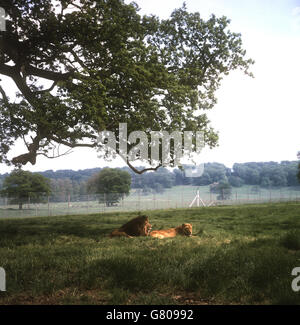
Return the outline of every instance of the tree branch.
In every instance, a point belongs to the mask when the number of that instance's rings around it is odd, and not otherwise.
[[[14,81],[16,85],[26,99],[33,107],[36,105],[36,101],[37,99],[34,95],[34,94],[28,86],[25,81],[20,74],[20,72],[17,66],[10,66],[3,64],[1,65],[0,66],[0,74],[3,74],[12,78]]]
[[[9,103],[8,96],[7,98],[6,94],[3,89],[1,85],[0,86],[0,92],[3,98],[3,100],[6,105],[10,104]],[[1,82],[1,78],[0,80]]]
[[[126,162],[129,167],[136,173],[138,174],[142,174],[148,171],[155,171],[162,166],[161,162],[158,166],[154,167],[146,168],[142,170],[140,170],[136,169],[127,159],[127,162]]]
[[[57,138],[53,136],[52,135],[51,139],[57,142],[70,147],[72,148],[79,147],[92,147],[90,148],[96,147],[97,143],[93,144],[72,144],[68,142]],[[125,159],[120,153],[120,157],[125,160],[126,164],[135,172],[139,174],[142,174],[148,171],[155,171],[162,166],[161,162],[158,166],[155,167],[152,167],[146,168],[140,171],[131,164],[128,159]]]
[[[76,62],[78,62],[83,69],[88,69],[84,63],[73,49],[72,48],[71,53],[76,60]]]
[[[30,65],[25,65],[25,70],[28,75],[32,75],[46,79],[52,80],[55,81],[63,81],[68,79],[74,72],[74,71],[64,73],[45,70],[34,67]]]
[[[41,94],[52,91],[56,85],[57,85],[58,81],[54,81],[50,88],[38,91],[34,92],[40,94]]]
[[[73,149],[70,149],[65,152],[61,154],[58,153],[57,155],[49,156],[45,153],[37,153],[37,155],[42,155],[46,157],[46,158],[53,159],[67,155],[73,152],[71,150]]]
[[[51,140],[52,140],[58,143],[62,144],[71,148],[80,147],[86,147],[93,148],[98,144],[94,143],[96,144],[79,143],[71,143],[67,141],[60,139],[54,136],[51,136]]]

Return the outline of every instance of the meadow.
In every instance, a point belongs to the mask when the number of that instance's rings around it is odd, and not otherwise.
[[[109,233],[137,215],[137,212],[119,212],[84,215],[77,215],[25,218],[1,218],[0,223],[0,266],[6,270],[6,292],[0,292],[0,304],[81,304],[147,305],[156,304],[160,305],[261,304],[300,304],[300,293],[292,290],[291,284],[294,277],[290,274],[294,268],[300,266],[300,204],[296,202],[283,203],[208,207],[182,209],[152,210],[146,211],[154,230],[176,226],[186,222],[192,223],[194,236],[159,239],[147,237],[127,238],[109,238]]]

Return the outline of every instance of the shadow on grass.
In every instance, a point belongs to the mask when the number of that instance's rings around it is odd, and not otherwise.
[[[133,215],[122,215],[122,218],[118,214],[109,216],[95,215],[83,217],[71,216],[28,219],[8,220],[0,220],[0,247],[12,246],[10,245],[17,246],[29,244],[40,244],[45,245],[49,244],[58,237],[63,236],[74,236],[82,238],[91,239],[97,241],[102,238],[109,235],[112,230],[119,227],[137,214]]]
[[[264,304],[300,304],[300,296],[291,290],[291,271],[297,263],[296,252],[288,254],[286,250],[273,240],[259,240],[255,243],[226,245],[218,247],[192,247],[184,254],[175,240],[171,245],[166,245],[166,250],[162,247],[147,254],[140,254],[124,256],[124,254],[115,255],[91,262],[85,271],[86,281],[91,285],[95,284],[93,279],[100,278],[105,279],[105,288],[114,288],[134,294],[147,294],[153,291],[162,293],[170,297],[177,292],[186,292],[187,297],[192,291],[200,299],[205,299],[219,303]]]

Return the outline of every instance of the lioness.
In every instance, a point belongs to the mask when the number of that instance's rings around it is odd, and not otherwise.
[[[152,227],[147,216],[143,215],[144,216],[139,216],[131,220],[122,226],[118,229],[114,230],[110,235],[110,237],[120,236],[124,236],[130,238],[134,236],[148,236],[150,232]]]
[[[150,236],[153,237],[160,238],[175,237],[176,235],[191,236],[192,236],[192,225],[188,223],[186,223],[179,226],[175,228],[172,228],[164,230],[157,230],[150,232]]]

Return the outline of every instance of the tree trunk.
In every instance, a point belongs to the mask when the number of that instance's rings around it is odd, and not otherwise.
[[[22,202],[19,202],[19,210],[22,210],[23,206],[22,208],[23,204]]]

